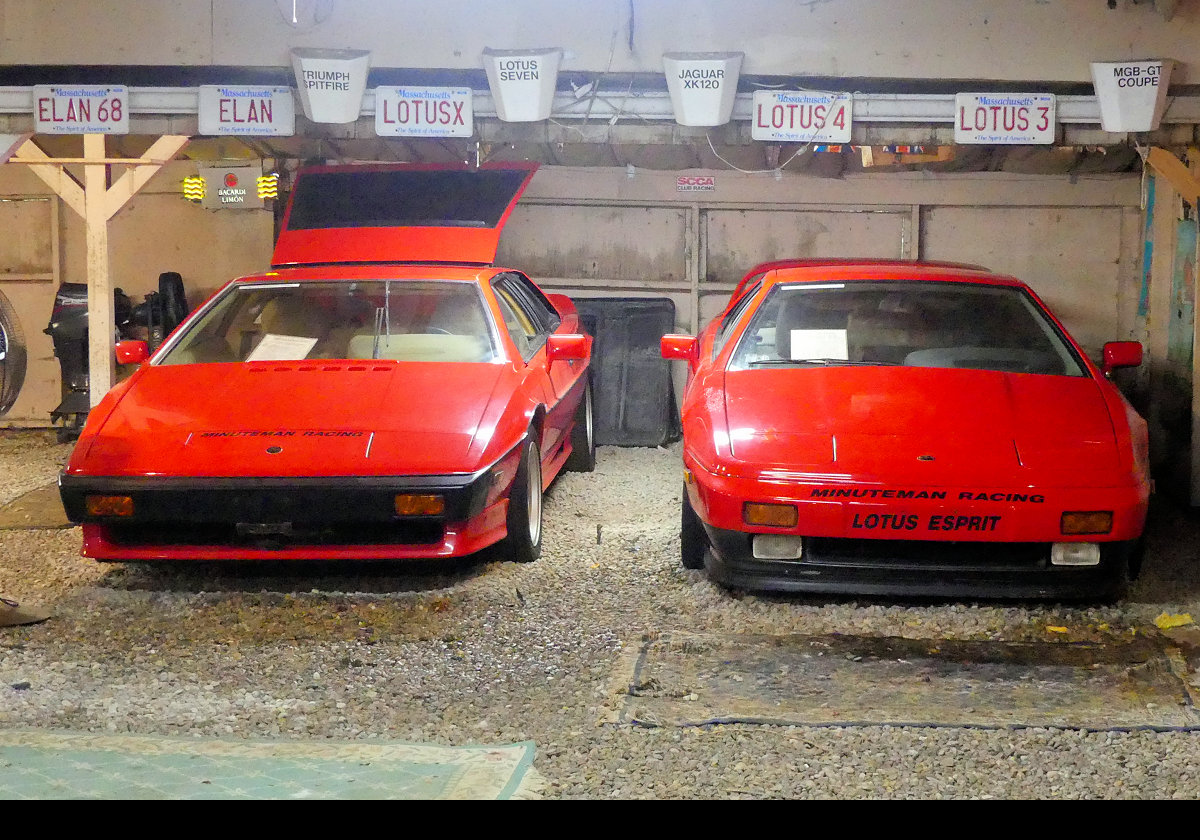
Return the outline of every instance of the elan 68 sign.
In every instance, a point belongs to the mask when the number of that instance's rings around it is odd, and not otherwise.
[[[125,134],[129,133],[128,112],[128,92],[125,86],[66,85],[60,86],[34,86],[33,91],[35,131],[40,134],[93,134],[100,133]]]
[[[958,93],[956,97],[954,143],[959,144],[1053,144],[1056,132],[1056,98],[1051,94],[1017,93]]]
[[[848,143],[851,138],[852,108],[853,98],[851,94],[824,92],[757,90],[753,94],[752,139],[766,141],[840,143]]]

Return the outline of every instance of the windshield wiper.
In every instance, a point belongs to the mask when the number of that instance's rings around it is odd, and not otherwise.
[[[747,363],[751,366],[815,365],[830,366],[898,366],[899,363],[883,361],[861,360],[851,360],[832,358],[777,359],[765,359],[753,360]]]

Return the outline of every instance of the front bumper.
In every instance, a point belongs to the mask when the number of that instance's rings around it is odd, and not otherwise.
[[[688,482],[689,499],[704,525],[711,548],[705,564],[711,578],[728,586],[773,590],[891,596],[1053,598],[1107,598],[1116,595],[1139,564],[1140,539],[1148,505],[1149,487],[1080,488],[908,487],[813,476],[770,481],[705,471],[684,458],[694,479]],[[1060,531],[1063,511],[1112,510],[1114,526],[1108,534],[1065,536]],[[751,541],[755,533],[801,536],[804,550],[799,560],[767,560],[754,557]],[[748,526],[742,521],[745,502],[795,505],[799,519],[795,527]],[[1102,547],[1098,566],[1054,566],[1049,560],[1054,542],[1097,542]]]
[[[371,559],[452,557],[473,553],[505,537],[506,490],[515,472],[515,461],[508,470],[506,458],[493,467],[468,475],[356,477],[171,477],[103,477],[62,474],[58,486],[68,518],[84,526],[83,556],[109,560],[218,559]],[[397,516],[393,498],[400,493],[440,494],[445,500],[445,512],[439,516]],[[89,517],[85,509],[87,495],[127,495],[134,501],[133,517]]]
[[[730,587],[781,591],[883,596],[921,596],[970,598],[1106,599],[1119,596],[1129,574],[1139,563],[1140,540],[1102,543],[1099,566],[1055,566],[1050,563],[1050,543],[1000,543],[819,538],[805,538],[805,553],[800,560],[764,560],[753,557],[751,546],[752,533],[706,527],[711,549],[705,557],[706,571],[714,581]]]

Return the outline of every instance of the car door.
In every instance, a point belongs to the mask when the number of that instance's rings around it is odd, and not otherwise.
[[[570,427],[580,392],[573,389],[585,369],[585,364],[576,360],[549,362],[546,347],[549,336],[557,330],[561,321],[555,309],[537,287],[519,272],[508,272],[493,278],[493,288],[504,317],[505,325],[526,365],[527,375],[534,378],[545,396],[547,414],[542,443],[543,460],[558,452]]]

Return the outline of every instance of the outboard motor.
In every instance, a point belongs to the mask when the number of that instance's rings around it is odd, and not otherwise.
[[[62,283],[57,291],[49,325],[44,331],[52,338],[55,356],[60,360],[62,401],[51,413],[52,424],[63,423],[57,434],[59,442],[66,442],[77,438],[90,411],[87,285],[78,283]],[[119,287],[114,292],[115,339],[135,337],[135,308],[131,300]]]

